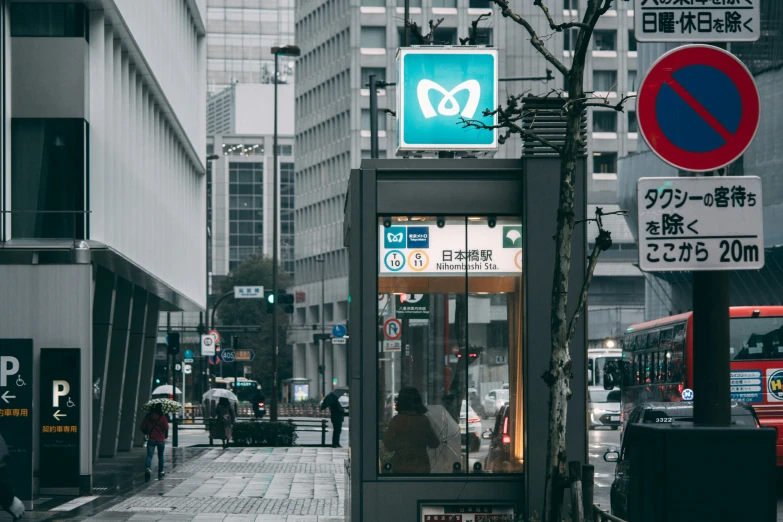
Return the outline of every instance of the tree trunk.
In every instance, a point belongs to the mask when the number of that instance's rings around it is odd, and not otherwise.
[[[568,282],[571,264],[572,240],[574,225],[575,176],[581,139],[580,132],[581,115],[584,108],[582,103],[576,101],[567,114],[567,124],[560,173],[559,207],[557,219],[556,246],[556,261],[553,278],[550,322],[552,339],[552,350],[549,370],[543,376],[550,389],[549,412],[549,431],[547,445],[547,464],[544,513],[544,522],[560,522],[564,491],[567,477],[566,426],[568,400],[571,396],[570,383],[572,365],[569,351]],[[572,71],[570,99],[576,100],[582,97],[582,73]]]

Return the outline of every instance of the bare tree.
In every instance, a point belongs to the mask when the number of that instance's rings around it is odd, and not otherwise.
[[[562,62],[544,45],[548,35],[539,36],[530,21],[512,10],[508,0],[491,0],[500,10],[501,15],[519,26],[539,54],[567,79],[567,96],[554,90],[545,96],[559,96],[562,100],[561,108],[556,109],[566,122],[565,137],[562,144],[554,143],[536,133],[530,120],[535,120],[536,111],[525,111],[521,96],[510,96],[505,106],[483,112],[485,116],[497,115],[497,125],[487,125],[477,120],[463,120],[464,126],[488,129],[501,129],[501,143],[516,134],[526,141],[534,140],[555,151],[561,159],[559,197],[555,240],[556,260],[552,283],[550,328],[552,337],[551,357],[549,367],[542,376],[549,389],[549,427],[544,511],[543,522],[561,522],[560,513],[568,477],[566,446],[566,426],[568,400],[571,396],[572,363],[569,351],[578,319],[584,308],[588,289],[600,252],[611,247],[611,236],[603,227],[602,217],[606,215],[599,208],[594,219],[598,226],[599,234],[589,259],[587,271],[575,313],[569,318],[567,312],[573,233],[576,223],[574,209],[576,172],[580,150],[585,144],[580,133],[581,120],[587,108],[598,106],[622,112],[627,97],[612,105],[607,98],[597,98],[585,92],[585,63],[592,33],[598,21],[612,7],[612,0],[587,0],[582,20],[556,23],[544,0],[531,0],[547,20],[549,29],[555,33],[578,28],[578,32],[570,68]]]

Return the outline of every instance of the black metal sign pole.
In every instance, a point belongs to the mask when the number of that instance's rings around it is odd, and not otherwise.
[[[694,386],[694,422],[701,425],[718,426],[728,426],[730,422],[730,365],[729,342],[729,271],[704,271],[693,273],[693,321],[694,341],[693,345],[694,361],[687,364],[693,364]]]
[[[730,403],[731,397],[730,380],[729,323],[729,271],[692,271],[693,331],[693,361],[687,361],[693,366],[694,414],[694,422],[699,425],[712,426],[728,426],[730,422]]]

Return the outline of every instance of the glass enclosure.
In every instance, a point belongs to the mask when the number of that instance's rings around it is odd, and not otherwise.
[[[523,293],[522,253],[523,233],[520,217],[469,216],[451,217],[421,216],[387,216],[379,218],[378,303],[377,339],[379,472],[383,474],[446,474],[484,472],[521,473],[523,456],[522,393]]]

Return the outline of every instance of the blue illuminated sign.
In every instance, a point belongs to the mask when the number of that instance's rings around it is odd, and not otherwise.
[[[483,48],[447,47],[438,49],[405,48],[398,51],[398,68],[401,79],[398,84],[398,152],[405,151],[449,150],[454,151],[486,151],[498,149],[497,131],[464,127],[462,120],[476,120],[488,125],[496,124],[496,116],[484,116],[483,111],[497,107],[497,50]]]
[[[413,249],[418,248],[429,248],[429,226],[409,226],[407,229],[407,248]]]

